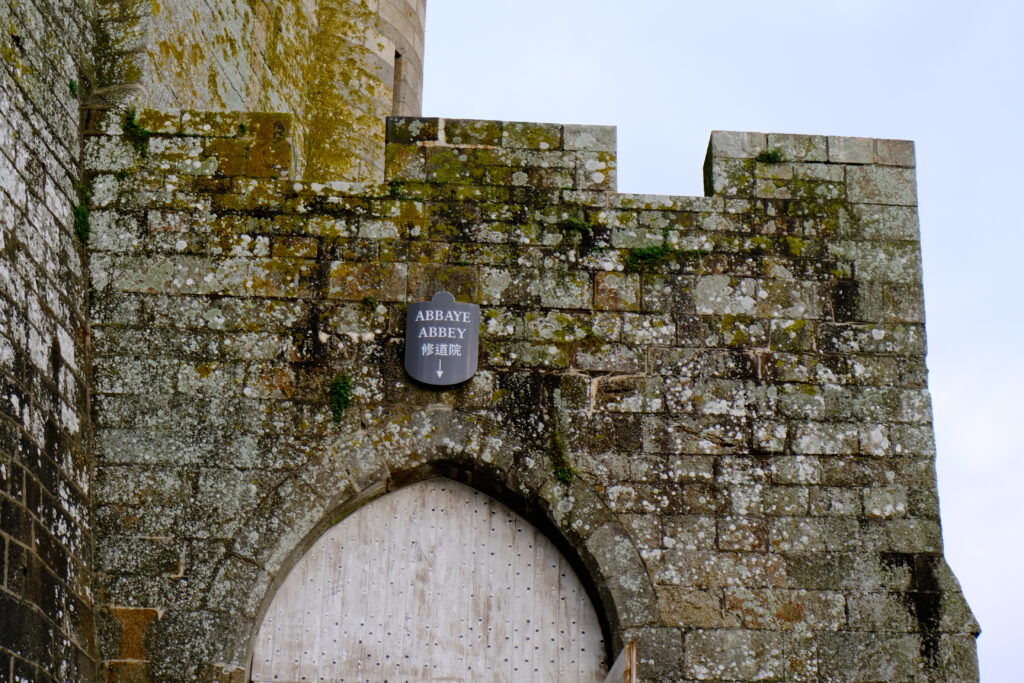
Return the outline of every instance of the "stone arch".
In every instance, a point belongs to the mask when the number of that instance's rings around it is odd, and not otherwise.
[[[625,529],[585,479],[579,476],[570,486],[556,479],[543,454],[511,438],[500,444],[488,444],[482,437],[484,430],[473,416],[447,411],[425,411],[392,421],[417,423],[417,439],[399,439],[386,446],[366,435],[337,439],[302,471],[284,479],[243,524],[232,547],[217,563],[203,592],[202,608],[180,619],[195,624],[197,614],[207,619],[208,626],[192,637],[190,653],[181,652],[171,637],[159,651],[169,662],[186,655],[205,657],[216,677],[241,676],[251,659],[256,632],[279,586],[293,566],[321,535],[350,513],[390,491],[433,477],[447,477],[490,495],[538,528],[566,557],[586,589],[601,622],[610,655],[620,650],[626,630],[658,623],[658,609],[653,587],[641,557]],[[164,616],[168,625],[174,623],[173,612]],[[428,427],[440,424],[445,428],[432,431]]]

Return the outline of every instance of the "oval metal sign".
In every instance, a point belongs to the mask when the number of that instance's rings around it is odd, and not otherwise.
[[[456,302],[453,295],[446,291],[438,291],[430,302],[414,303],[408,305],[406,336],[405,367],[410,376],[422,383],[438,386],[454,385],[468,380],[477,370],[480,313],[477,305]]]

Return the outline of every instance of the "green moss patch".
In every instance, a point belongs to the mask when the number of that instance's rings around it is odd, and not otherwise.
[[[329,403],[332,414],[332,418],[334,422],[340,422],[342,416],[349,406],[352,398],[353,382],[352,378],[347,374],[342,373],[337,375],[331,382],[329,388]]]
[[[786,162],[786,159],[782,152],[776,148],[771,148],[760,152],[755,158],[756,161],[771,164],[777,164]]]
[[[124,112],[121,121],[123,135],[125,139],[140,155],[144,157],[148,156],[148,141],[152,132],[143,127],[138,123],[135,109],[129,109]]]

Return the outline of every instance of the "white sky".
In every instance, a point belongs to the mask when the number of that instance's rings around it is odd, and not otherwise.
[[[979,641],[982,681],[1020,681],[1020,615],[1024,613],[1024,594],[1014,580],[1023,577],[1024,511],[1019,492],[1024,481],[1023,319],[1016,275],[1024,270],[1024,207],[1016,201],[1024,190],[1024,99],[1024,2],[990,0],[956,4],[942,0],[805,0],[689,2],[685,0],[428,0],[425,116],[617,125],[619,144],[619,190],[629,192],[701,195],[701,167],[711,129],[852,135],[916,140],[928,327],[930,380],[936,423],[940,496],[947,556],[984,631]]]

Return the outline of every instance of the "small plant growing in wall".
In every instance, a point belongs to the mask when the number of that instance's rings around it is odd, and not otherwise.
[[[784,156],[780,150],[776,148],[771,148],[766,150],[761,151],[755,158],[756,161],[764,163],[773,164],[784,163],[786,160]]]
[[[340,422],[342,416],[350,404],[352,395],[353,385],[352,379],[348,374],[342,373],[334,377],[329,386],[329,403],[332,414],[332,418],[334,422]]]
[[[134,109],[129,109],[124,112],[121,120],[123,136],[128,143],[143,157],[148,156],[148,140],[152,133],[138,123],[136,113]]]
[[[636,248],[630,249],[625,258],[624,265],[624,271],[627,273],[635,273],[646,269],[664,264],[673,256],[674,252],[667,244],[663,244],[655,246]]]
[[[68,79],[68,87],[70,95],[74,98],[77,98],[79,94],[79,86],[77,80],[73,79]]]
[[[555,478],[566,485],[571,485],[575,478],[577,473],[569,462],[563,436],[560,431],[556,430],[553,435],[552,440],[551,458],[553,462]]]
[[[91,231],[90,212],[88,205],[91,200],[92,193],[90,188],[84,184],[76,184],[75,188],[78,200],[78,202],[73,209],[73,229],[75,234],[83,244],[87,242]]]
[[[562,225],[565,229],[575,231],[587,235],[592,234],[594,230],[594,226],[590,223],[578,217],[571,217],[563,221]]]
[[[367,296],[362,299],[361,304],[363,311],[368,314],[373,314],[375,313],[379,303],[375,297],[371,296]]]
[[[662,234],[663,240],[660,245],[645,247],[632,248],[626,253],[623,264],[625,273],[636,273],[660,266],[675,258],[695,258],[711,252],[703,249],[685,250],[679,250],[669,245],[669,231],[666,227]]]

